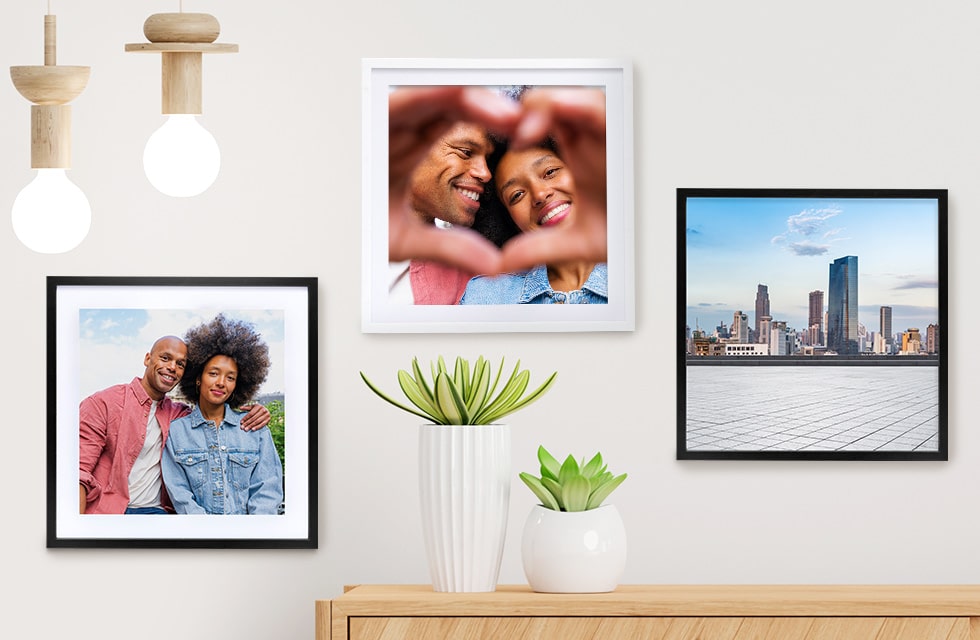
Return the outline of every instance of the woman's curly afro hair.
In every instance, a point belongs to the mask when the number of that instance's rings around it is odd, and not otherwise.
[[[231,358],[237,363],[238,373],[235,389],[228,399],[228,404],[235,408],[250,400],[267,377],[270,361],[268,348],[251,324],[238,320],[229,319],[220,313],[212,321],[188,330],[184,338],[187,348],[187,363],[180,384],[181,393],[189,400],[197,402],[199,394],[197,384],[207,362],[214,356],[223,355]]]

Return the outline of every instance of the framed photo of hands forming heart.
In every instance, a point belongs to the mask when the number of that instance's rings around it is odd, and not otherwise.
[[[363,126],[362,331],[371,332],[631,331],[634,327],[633,162],[632,70],[629,63],[615,60],[493,60],[369,59],[363,60],[364,97]]]

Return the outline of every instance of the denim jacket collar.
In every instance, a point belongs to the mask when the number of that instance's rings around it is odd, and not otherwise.
[[[547,267],[544,265],[540,265],[527,272],[524,282],[524,286],[519,303],[527,303],[542,295],[555,296],[556,292],[552,289],[548,278]],[[607,276],[607,263],[599,263],[595,267],[582,287],[583,291],[588,291],[604,297],[608,297]]]
[[[225,410],[222,426],[228,425],[239,428],[242,415],[234,410],[226,403],[224,406]],[[197,428],[201,426],[207,426],[210,422],[203,415],[199,407],[195,405],[191,413],[188,417],[192,424],[192,428]]]

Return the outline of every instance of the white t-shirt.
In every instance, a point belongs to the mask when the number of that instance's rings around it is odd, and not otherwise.
[[[162,487],[161,455],[163,447],[162,430],[156,417],[157,402],[153,401],[151,406],[146,427],[146,437],[142,448],[136,460],[129,476],[129,508],[162,507],[161,495]]]
[[[410,261],[403,261],[401,262],[389,262],[389,302],[393,304],[404,305],[414,305],[414,298],[409,271]]]

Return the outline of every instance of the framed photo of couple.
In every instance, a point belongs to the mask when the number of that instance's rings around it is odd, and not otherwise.
[[[632,72],[630,63],[618,60],[364,59],[363,64],[364,99],[363,124],[362,331],[367,332],[478,332],[631,331],[634,327],[633,153]],[[472,124],[453,119],[449,129],[414,166],[404,198],[393,197],[389,184],[393,177],[397,185],[405,170],[402,165],[401,144],[392,138],[390,114],[406,91],[457,87],[477,88],[509,100],[520,110],[525,97],[539,88],[589,92],[604,109],[604,160],[604,168],[590,173],[577,164],[577,177],[566,164],[571,155],[548,130],[549,152],[560,166],[540,168],[512,153],[509,137],[486,128],[457,145],[451,138],[456,126]],[[496,277],[453,266],[453,285],[442,262],[431,269],[415,254],[390,260],[389,245],[405,225],[391,230],[390,220],[400,203],[405,218],[438,228],[457,227],[451,233],[480,234],[484,247],[507,254],[507,243],[522,234],[566,234],[570,228],[583,229],[586,212],[604,211],[606,262],[598,258],[559,261],[513,270]],[[545,185],[557,191],[539,196],[531,184],[518,181],[525,176],[551,180],[559,171],[564,182]],[[606,194],[589,199],[586,189],[599,182]],[[528,187],[503,193],[504,184]],[[452,156],[462,154],[471,163],[467,166]],[[589,208],[585,203],[603,201],[606,206]]]
[[[47,277],[47,547],[266,548],[317,548],[317,278]],[[250,433],[239,428],[237,422],[254,405],[268,424]],[[194,439],[207,432],[207,441]]]

